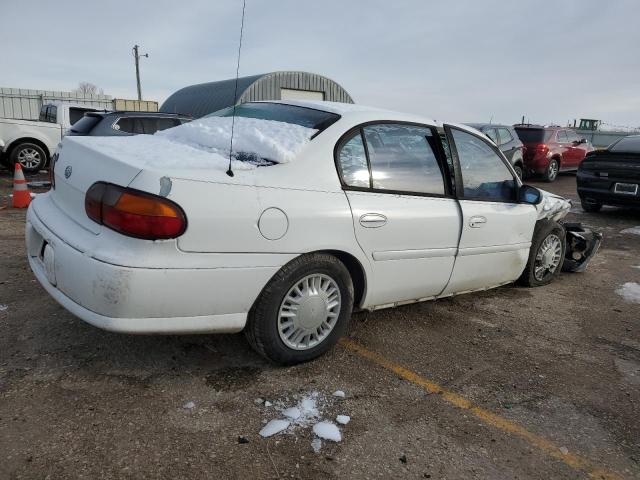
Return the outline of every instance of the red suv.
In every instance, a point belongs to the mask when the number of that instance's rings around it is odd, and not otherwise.
[[[524,164],[525,174],[542,174],[545,181],[553,182],[560,171],[575,171],[583,160],[586,154],[594,149],[586,139],[582,138],[572,129],[556,126],[514,125],[515,130],[525,147],[524,154]]]

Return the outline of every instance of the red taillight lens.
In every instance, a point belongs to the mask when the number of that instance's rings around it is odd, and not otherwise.
[[[548,145],[544,144],[538,144],[536,147],[536,151],[543,152],[541,153],[546,153],[549,149]]]
[[[176,238],[186,231],[187,221],[183,211],[177,204],[165,198],[139,191],[102,182],[97,182],[90,187],[85,196],[85,211],[92,220],[125,235],[150,240]]]

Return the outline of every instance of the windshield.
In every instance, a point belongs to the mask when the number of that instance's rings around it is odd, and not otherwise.
[[[318,133],[327,128],[338,120],[341,116],[329,112],[291,105],[264,102],[256,103],[245,103],[236,105],[235,112],[235,117],[241,117],[259,119],[276,121],[293,124],[312,129],[318,130]],[[209,114],[205,117],[231,117],[233,114],[233,107],[229,107]]]
[[[516,128],[515,129],[520,140],[524,143],[543,143],[549,140],[549,139],[553,131],[546,131],[542,128]]]

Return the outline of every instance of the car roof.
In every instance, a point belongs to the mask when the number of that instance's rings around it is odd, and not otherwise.
[[[489,123],[465,123],[465,125],[472,127],[479,130],[483,128],[489,127],[494,128],[514,128],[510,125],[501,124]]]
[[[111,116],[129,116],[152,117],[182,118],[192,118],[188,115],[171,113],[157,112],[126,111],[96,111],[94,112],[87,112],[86,115],[93,116],[100,116],[104,117]]]
[[[302,100],[274,100],[261,102],[264,103],[275,103],[302,107],[334,113],[339,115],[346,120],[352,120],[358,123],[364,123],[368,121],[389,120],[411,122],[442,127],[442,122],[433,119],[425,116],[402,112],[395,111],[366,105],[324,101]],[[455,124],[451,124],[468,130],[469,126]]]

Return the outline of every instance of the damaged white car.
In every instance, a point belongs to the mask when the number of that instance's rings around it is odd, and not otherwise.
[[[285,365],[310,360],[328,350],[345,333],[353,309],[372,310],[491,288],[518,280],[527,285],[546,285],[560,272],[565,256],[565,230],[557,221],[567,213],[570,202],[521,184],[510,165],[489,138],[466,126],[442,123],[412,115],[328,102],[260,102],[237,105],[231,165],[229,159],[232,108],[157,134],[125,138],[65,137],[54,166],[54,188],[33,201],[28,212],[26,238],[30,265],[41,284],[66,309],[91,324],[111,331],[147,334],[245,332],[252,346],[268,359]],[[572,251],[572,259],[584,266],[594,251],[593,241],[586,249]]]

